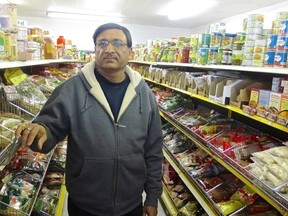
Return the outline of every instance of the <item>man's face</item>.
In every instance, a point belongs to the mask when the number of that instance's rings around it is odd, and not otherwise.
[[[123,69],[127,64],[128,62],[131,49],[127,46],[127,39],[123,31],[119,29],[108,29],[99,34],[96,40],[95,53],[95,59],[97,67],[105,71],[118,71],[119,69]]]

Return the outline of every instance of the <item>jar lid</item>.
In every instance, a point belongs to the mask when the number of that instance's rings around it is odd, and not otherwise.
[[[232,33],[225,33],[224,36],[231,37],[236,37],[236,34]]]
[[[210,48],[210,52],[218,52],[218,48]]]

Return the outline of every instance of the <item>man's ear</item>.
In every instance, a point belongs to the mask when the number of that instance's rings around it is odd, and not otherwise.
[[[129,59],[127,60],[133,60],[132,54],[133,54],[132,48],[129,48],[128,52],[129,56]]]

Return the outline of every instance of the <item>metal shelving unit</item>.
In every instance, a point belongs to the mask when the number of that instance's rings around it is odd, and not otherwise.
[[[5,110],[16,115],[20,115],[22,120],[22,121],[29,122],[34,118],[37,113],[33,108],[35,108],[33,103],[28,107],[22,106],[23,104],[19,103],[19,94],[16,99],[12,94],[8,94],[9,98],[7,98],[7,94],[0,92],[1,106],[1,111]],[[0,69],[12,68],[19,67],[30,67],[40,65],[45,65],[67,63],[85,63],[77,60],[59,59],[52,59],[50,60],[39,60],[21,61],[5,62],[7,61],[0,62]],[[14,140],[14,131],[11,131],[12,135],[8,137],[4,137],[1,133],[0,138],[7,140],[9,143],[0,153],[0,169],[3,169],[10,161],[17,151],[20,146],[20,142]],[[33,208],[37,199],[42,184],[44,179],[51,159],[53,154],[53,150],[49,154],[49,160],[46,161],[47,165],[47,168],[44,172],[40,183],[35,192],[31,201],[23,211],[15,209],[9,206],[7,208],[9,212],[5,212],[5,215],[15,215],[28,216],[32,214]],[[55,216],[61,216],[66,195],[66,188],[64,182],[60,190],[59,198],[57,204]],[[0,124],[0,129],[4,130],[10,129],[5,127]],[[46,212],[42,212],[43,215],[48,215]]]
[[[215,152],[210,148],[205,145],[205,141],[202,142],[189,131],[170,118],[170,116],[165,114],[165,112],[160,111],[160,114],[163,118],[174,126],[188,138],[192,140],[196,145],[214,158],[218,162],[243,182],[247,185],[268,202],[284,216],[288,216],[288,201],[284,198],[276,194],[256,179],[251,179],[240,170],[228,161],[224,161],[222,157],[216,152]],[[287,76],[287,69],[285,68],[252,67],[248,67],[227,65],[201,65],[186,63],[177,63],[153,62],[129,61],[132,63],[147,66],[155,66],[163,68],[176,68],[191,69],[200,71],[221,71],[238,74],[242,72],[252,76],[253,75],[258,76],[262,74],[267,76]],[[199,95],[161,83],[155,81],[144,77],[144,79],[151,83],[168,88],[188,96],[196,100],[220,109],[225,110],[228,117],[233,118],[239,116],[246,122],[246,120],[264,127],[279,132],[281,138],[288,139],[288,128],[284,126],[255,115],[250,115],[238,108],[228,105],[221,104],[217,102],[209,100],[209,98]],[[168,153],[164,151],[164,156],[177,172],[182,173],[178,176],[182,177],[184,182],[191,186],[191,181],[183,176],[183,172],[173,160]],[[206,198],[199,195],[198,201],[205,206],[207,201],[202,201]],[[193,186],[188,188],[190,189],[198,196],[199,192],[195,192],[195,188]],[[209,215],[215,215],[215,208],[209,212]]]

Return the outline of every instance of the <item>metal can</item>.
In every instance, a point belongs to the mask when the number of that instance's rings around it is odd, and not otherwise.
[[[265,53],[264,65],[267,66],[273,66],[274,64],[275,51],[273,50],[267,50]]]
[[[288,36],[286,36],[278,35],[277,42],[277,47],[276,45],[277,50],[281,50],[285,51],[283,50],[288,50]]]
[[[267,40],[267,49],[273,49],[271,50],[276,49],[278,34],[273,34],[269,35],[269,36]]]
[[[279,67],[286,67],[287,61],[287,52],[285,51],[278,51],[275,53],[274,62],[274,66]]]
[[[281,35],[288,35],[288,20],[281,20],[280,23],[278,33]]]

